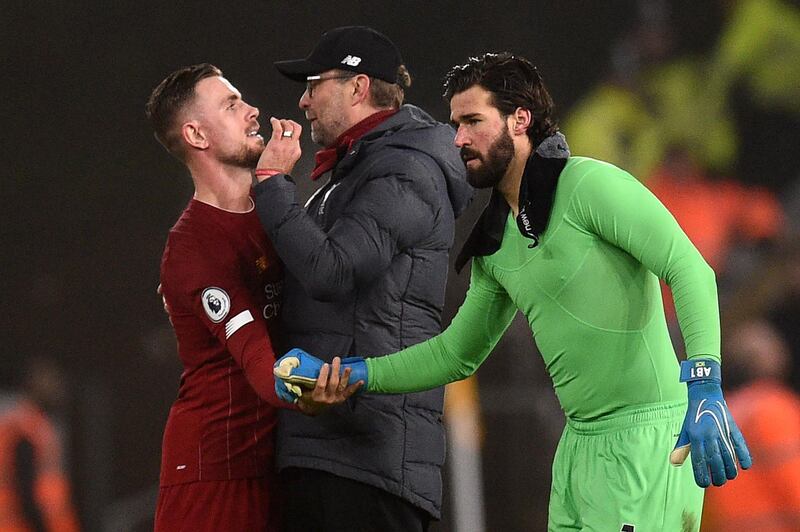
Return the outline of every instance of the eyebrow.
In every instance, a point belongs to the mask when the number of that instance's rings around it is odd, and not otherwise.
[[[472,119],[478,117],[482,116],[481,115],[480,113],[468,113],[452,119],[450,121],[454,126],[460,122],[461,122]]]
[[[240,99],[240,96],[236,94],[231,94],[226,97],[225,98],[222,103],[223,106],[229,103],[229,102],[236,101]]]

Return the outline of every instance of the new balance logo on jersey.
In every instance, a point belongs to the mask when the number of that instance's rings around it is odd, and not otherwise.
[[[532,223],[526,212],[526,206],[522,206],[516,219],[519,229],[523,236],[534,241],[527,248],[535,248],[538,244],[539,238],[533,230]]]
[[[357,56],[347,55],[341,62],[341,64],[345,64],[349,66],[354,67],[359,65],[362,59],[361,58]]]
[[[529,219],[527,215],[524,213],[520,213],[519,217],[522,223],[524,228],[527,232],[531,232],[532,230],[531,224]]]

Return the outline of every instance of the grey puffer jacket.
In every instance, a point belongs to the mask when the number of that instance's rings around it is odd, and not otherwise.
[[[295,186],[288,176],[276,175],[255,187],[256,207],[262,223],[287,269],[282,316],[288,347],[299,347],[329,362],[335,356],[381,356],[428,339],[440,332],[448,265],[448,252],[454,240],[454,219],[468,206],[473,190],[465,181],[465,169],[455,145],[453,128],[435,121],[419,108],[406,104],[394,115],[363,136],[333,169],[329,182],[317,191],[304,209],[297,203]],[[301,467],[321,470],[372,485],[403,498],[439,519],[441,510],[442,487],[440,470],[446,453],[442,422],[443,388],[407,395],[359,395],[313,419],[291,411],[281,413],[278,434],[278,468]]]

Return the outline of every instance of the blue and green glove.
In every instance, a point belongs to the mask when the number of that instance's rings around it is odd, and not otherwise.
[[[691,451],[694,476],[698,486],[705,488],[712,484],[719,486],[738,475],[737,460],[743,469],[749,469],[752,463],[749,451],[740,430],[734,421],[723,398],[721,387],[721,366],[716,361],[708,359],[693,359],[681,362],[680,382],[687,382],[688,398],[688,408],[676,446],[670,454],[670,462],[676,466],[682,465]]]
[[[303,350],[298,348],[293,348],[275,362],[273,371],[275,378],[275,387],[277,396],[286,402],[296,402],[304,390],[312,390],[316,386],[316,382],[324,362]],[[368,374],[365,360],[360,357],[349,357],[342,359],[340,370],[342,374],[347,367],[351,368],[349,383],[361,381],[365,382],[361,389],[365,388],[368,381]]]

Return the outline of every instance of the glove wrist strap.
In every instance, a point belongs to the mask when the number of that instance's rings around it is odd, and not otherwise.
[[[700,381],[721,383],[721,365],[716,361],[708,359],[692,359],[681,362],[680,381],[690,383]]]
[[[343,359],[342,368],[349,367],[351,368],[351,372],[349,382],[349,384],[353,384],[359,380],[364,381],[364,387],[366,387],[368,380],[368,371],[365,359],[360,357],[350,357]]]

